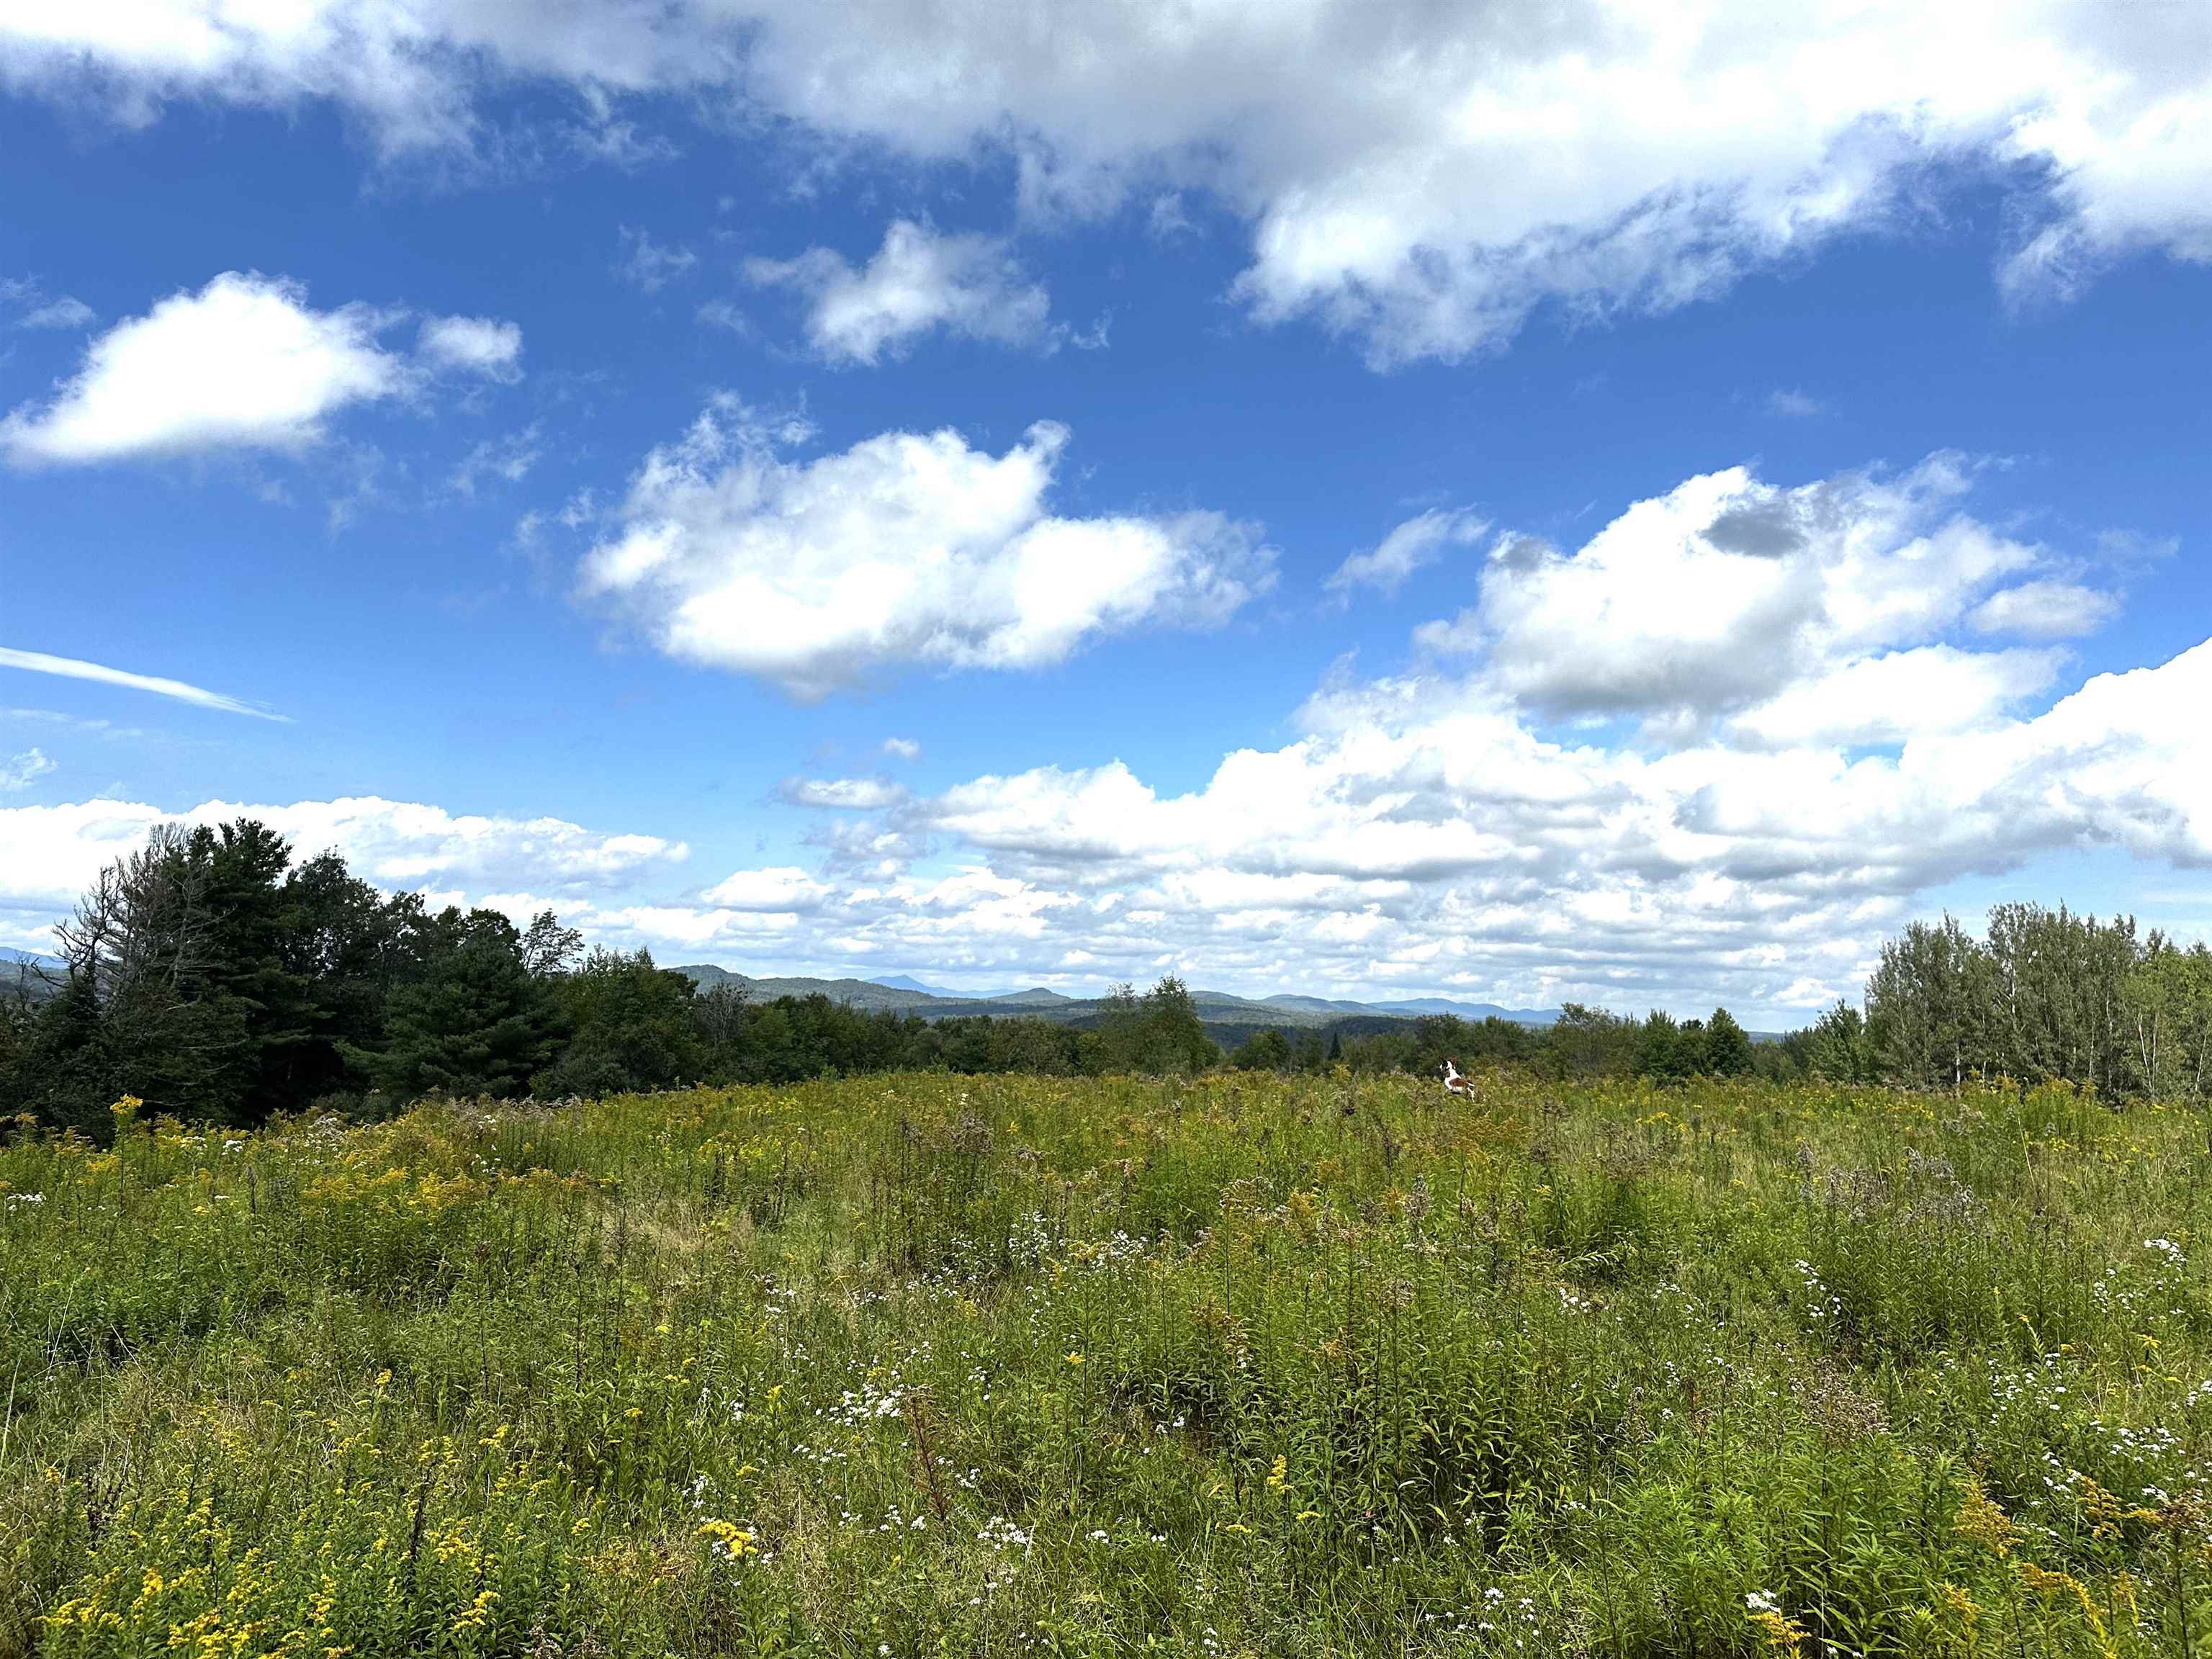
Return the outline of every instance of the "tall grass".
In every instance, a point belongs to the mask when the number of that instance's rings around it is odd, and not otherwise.
[[[23,1133],[0,1155],[0,1656],[943,1654],[2178,1654],[2212,1650],[2205,1463],[2212,1409],[2207,1141],[2195,1116],[2009,1088],[1941,1098],[1747,1085],[1560,1090],[1490,1079],[1470,1104],[1415,1082],[1218,1076],[1187,1082],[917,1076],[614,1099],[561,1110],[434,1103],[374,1127],[300,1121],[226,1139],[121,1113],[112,1149]]]

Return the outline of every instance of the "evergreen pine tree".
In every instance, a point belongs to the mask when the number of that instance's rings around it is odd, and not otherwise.
[[[1748,1035],[1725,1007],[1716,1009],[1704,1030],[1704,1071],[1716,1077],[1731,1077],[1749,1074],[1754,1068],[1753,1046]]]

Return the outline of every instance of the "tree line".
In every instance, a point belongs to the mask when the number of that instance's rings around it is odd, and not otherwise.
[[[1382,1029],[1293,1031],[1272,1028],[1255,1032],[1227,1055],[1227,1063],[1240,1069],[1319,1073],[1341,1065],[1355,1073],[1437,1073],[1448,1058],[1465,1070],[1496,1065],[1564,1079],[1642,1076],[1668,1083],[1698,1076],[1790,1075],[1791,1070],[1778,1045],[1756,1042],[1729,1011],[1717,1007],[1709,1018],[1680,1020],[1656,1010],[1642,1021],[1570,1002],[1556,1022],[1544,1026],[1491,1017],[1474,1022],[1446,1013],[1388,1022]]]
[[[1884,945],[1861,1011],[1841,1005],[1814,1027],[1813,1068],[1826,1075],[1923,1089],[1954,1089],[1969,1080],[2064,1081],[2112,1098],[2203,1099],[2212,1086],[2212,953],[2202,941],[2185,947],[2160,930],[2141,931],[2133,917],[2098,918],[2022,902],[1996,906],[1979,939],[1948,915],[1936,923],[1914,923]]]
[[[106,868],[58,933],[63,967],[49,996],[0,999],[0,1108],[52,1127],[103,1133],[111,1104],[126,1094],[179,1120],[242,1126],[299,1109],[374,1115],[424,1095],[561,1097],[702,1082],[791,1082],[811,1076],[898,1068],[1077,1073],[1198,1070],[1219,1060],[1187,989],[1171,977],[1141,996],[1122,987],[1083,1030],[1023,1018],[939,1021],[848,1007],[819,995],[755,1004],[738,985],[701,993],[689,976],[656,966],[648,952],[591,949],[549,910],[522,928],[494,909],[430,908],[418,893],[386,894],[354,874],[334,851],[295,862],[290,845],[264,824],[244,819],[216,826],[159,828],[143,848]]]
[[[2133,917],[2099,918],[2027,902],[1995,906],[1979,938],[1950,917],[1912,924],[1884,944],[1861,1004],[1840,1002],[1809,1025],[1769,1042],[1753,1042],[1723,1008],[1702,1023],[1654,1012],[1641,1021],[1571,1004],[1554,1026],[1533,1030],[1494,1019],[1455,1031],[1415,1029],[1343,1044],[1345,1060],[1358,1070],[1377,1062],[1421,1070],[1443,1051],[1565,1076],[1642,1076],[1665,1083],[1696,1075],[1747,1074],[1946,1091],[1972,1082],[2066,1083],[2111,1099],[2203,1100],[2212,1095],[2212,950],[2201,942],[2185,946],[2161,930],[2142,930]]]
[[[378,1116],[424,1095],[568,1097],[701,1083],[788,1083],[815,1076],[902,1069],[1073,1074],[1194,1073],[1225,1063],[1247,1070],[1434,1073],[1445,1059],[1577,1075],[1641,1073],[1662,1079],[1747,1073],[1771,1061],[1725,1011],[1681,1023],[1658,1012],[1640,1022],[1572,1005],[1553,1028],[1433,1015],[1364,1031],[1261,1029],[1224,1057],[1184,984],[1170,975],[1146,993],[1119,986],[1079,1024],[1024,1015],[926,1020],[915,1013],[860,1010],[817,995],[759,1002],[726,981],[707,991],[640,951],[590,949],[550,910],[522,927],[495,909],[430,908],[418,893],[383,893],[329,851],[304,860],[269,826],[243,818],[228,824],[158,828],[143,848],[106,868],[58,933],[62,969],[50,995],[0,997],[0,1115],[27,1114],[44,1127],[104,1133],[111,1104],[127,1094],[180,1120],[245,1127],[289,1111]]]
[[[303,1109],[375,1115],[428,1093],[550,1098],[701,1083],[787,1083],[814,1076],[898,1069],[1080,1074],[1194,1073],[1223,1063],[1244,1070],[1434,1073],[1445,1059],[1567,1078],[1799,1077],[1942,1090],[1974,1079],[2066,1080],[2112,1097],[2202,1097],[2212,1085],[2212,953],[2135,926],[2024,903],[1998,907],[1978,939],[1950,920],[1912,926],[1885,945],[1861,1008],[1846,1003],[1776,1042],[1756,1042],[1723,1007],[1701,1021],[1656,1012],[1639,1020],[1574,1003],[1550,1026],[1444,1016],[1315,1030],[1258,1029],[1224,1056],[1182,981],[1170,975],[1144,994],[1121,986],[1080,1025],[1021,1015],[927,1021],[913,1013],[860,1010],[817,995],[755,1003],[740,984],[705,990],[640,951],[591,949],[549,910],[523,927],[493,909],[430,908],[419,894],[380,892],[330,851],[303,860],[269,827],[244,818],[225,825],[157,829],[143,848],[106,869],[58,933],[63,967],[49,997],[0,997],[0,1112],[98,1133],[124,1094],[182,1120],[244,1126]]]

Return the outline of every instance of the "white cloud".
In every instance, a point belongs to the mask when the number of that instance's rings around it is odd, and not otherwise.
[[[742,337],[750,337],[754,331],[752,322],[740,309],[726,299],[715,299],[702,304],[695,313],[701,323]]]
[[[289,838],[301,858],[333,848],[343,854],[356,874],[389,890],[424,890],[458,903],[500,893],[550,893],[562,904],[588,911],[590,898],[641,877],[675,869],[690,855],[684,843],[652,836],[598,833],[562,819],[454,814],[434,805],[365,797],[276,805],[208,801],[182,812],[169,812],[148,803],[111,799],[0,809],[0,920],[42,927],[66,911],[106,864],[143,846],[149,832],[163,821],[211,825],[247,816],[267,823]]]
[[[96,313],[82,301],[69,295],[49,299],[42,283],[36,276],[0,277],[0,309],[13,310],[12,327],[31,330],[81,330],[96,320]]]
[[[1958,510],[1972,481],[1958,458],[1941,454],[1895,477],[1857,471],[1790,489],[1765,484],[1741,466],[1689,479],[1663,496],[1636,503],[1571,554],[1526,538],[1501,538],[1481,574],[1479,603],[1451,622],[1426,624],[1416,635],[1431,651],[1479,654],[1490,682],[1535,710],[1571,717],[1634,716],[1650,723],[1692,723],[1760,708],[1764,738],[1791,710],[1810,714],[1814,697],[1803,688],[1859,665],[1833,688],[1840,696],[1922,677],[1957,692],[1970,672],[1982,690],[2024,684],[2024,658],[2001,667],[1909,652],[1881,669],[1865,665],[1891,652],[1936,643],[1961,627],[1969,609],[2000,583],[2042,564],[2041,550],[2003,536]],[[1886,717],[1874,717],[1869,732],[1891,729]]]
[[[869,0],[833,8],[797,0],[678,0],[665,6],[489,8],[473,0],[310,0],[280,7],[198,0],[152,8],[98,1],[0,11],[0,79],[64,96],[89,95],[137,121],[177,94],[270,105],[335,97],[367,113],[386,153],[474,142],[472,102],[485,82],[545,77],[592,89],[604,121],[622,94],[704,95],[737,115],[787,119],[840,147],[856,140],[929,162],[1011,157],[1031,202],[1080,211],[1206,194],[1250,225],[1253,254],[1237,290],[1262,319],[1310,316],[1356,334],[1378,364],[1494,348],[1547,302],[1577,318],[1686,304],[1847,232],[1893,226],[1931,162],[2002,165],[2021,238],[2003,260],[2007,290],[2070,292],[2110,260],[2143,249],[2212,260],[2212,27],[2199,7],[2069,0],[1967,0],[1936,11],[1903,2],[1779,8],[1740,0],[1684,9],[1613,0],[1464,8],[1413,0],[1230,0],[1164,16],[1150,0],[1048,1],[1021,11]]]
[[[23,329],[72,331],[86,328],[97,320],[96,314],[90,307],[72,296],[64,295],[56,300],[40,304],[24,313],[15,325]]]
[[[269,822],[307,853],[333,847],[345,854],[359,874],[386,887],[401,889],[436,882],[477,887],[532,884],[575,892],[679,864],[690,856],[683,842],[641,834],[600,834],[560,818],[454,814],[434,805],[362,797],[276,806],[207,803],[186,815],[191,822],[212,822],[246,816]]]
[[[872,778],[802,778],[787,781],[782,792],[786,799],[798,805],[847,811],[879,811],[906,799],[908,792],[886,780]]]
[[[683,153],[678,144],[664,134],[641,132],[635,122],[613,118],[611,101],[598,86],[588,85],[583,89],[592,118],[587,123],[572,124],[561,130],[561,135],[568,148],[579,155],[627,172],[672,161]]]
[[[977,234],[945,234],[926,223],[902,219],[892,221],[876,254],[860,270],[833,250],[817,246],[788,260],[750,259],[744,269],[756,284],[790,287],[808,300],[807,333],[813,348],[830,361],[873,365],[886,355],[900,355],[915,338],[937,328],[962,337],[1009,344],[1035,343],[1048,336],[1049,301],[1044,288],[1028,276],[1002,240]]]
[[[1324,686],[1296,716],[1290,742],[1230,753],[1200,786],[1174,793],[1117,761],[975,777],[929,796],[867,776],[794,780],[784,797],[818,812],[819,869],[771,861],[680,892],[686,848],[672,840],[375,799],[192,809],[194,821],[264,816],[309,852],[334,844],[381,884],[492,901],[520,915],[548,903],[606,941],[785,971],[881,963],[1000,982],[1151,977],[1166,966],[1232,989],[1435,994],[1544,1006],[1568,998],[1693,1012],[1723,1001],[1767,1024],[1857,988],[1879,938],[1957,880],[2087,848],[2191,869],[2212,868],[2212,748],[2198,712],[2212,696],[2212,641],[2159,666],[2095,678],[2045,708],[2067,659],[2014,615],[1988,640],[1979,623],[1990,598],[2057,582],[2050,553],[2002,538],[1966,514],[1968,470],[1943,458],[1896,477],[1855,473],[1793,488],[1715,472],[1625,510],[1572,554],[1508,540],[1482,566],[1472,617],[1440,632],[1474,653],[1462,664]],[[746,587],[730,616],[783,605],[732,650],[804,687],[878,663],[960,661],[957,652],[1024,660],[1025,613],[945,596],[1001,591],[1000,563],[1042,520],[1061,436],[1046,432],[995,458],[949,435],[890,434],[811,461],[793,461],[738,407],[718,405],[690,440],[649,459],[600,558],[625,572],[624,600],[665,560],[690,573],[671,593]],[[0,927],[27,938],[163,814],[151,805],[109,801],[0,809]],[[894,579],[871,562],[888,545],[922,567],[887,614],[928,621],[928,634],[856,633],[838,606]],[[1635,730],[1548,722],[1573,710],[1641,720]],[[849,548],[819,527],[857,523]]]
[[[454,470],[449,480],[453,488],[462,495],[473,497],[479,480],[493,477],[511,483],[521,482],[540,458],[540,428],[534,424],[500,437],[484,439],[475,444]],[[534,535],[535,514],[526,514],[532,521]]]
[[[1898,755],[1852,760],[1814,735],[1766,750],[1707,741],[1654,756],[1539,738],[1496,693],[1473,681],[1420,678],[1342,687],[1316,700],[1292,744],[1230,755],[1202,788],[1164,797],[1121,765],[981,777],[892,815],[952,847],[962,901],[988,894],[988,917],[935,900],[944,879],[910,872],[838,891],[816,921],[881,959],[1028,975],[1079,957],[1098,975],[1145,975],[1163,956],[1200,981],[1238,987],[1437,991],[1535,1004],[1581,996],[1625,1006],[1807,1008],[1856,991],[1881,935],[1913,911],[1917,896],[1968,872],[2006,870],[2052,850],[2100,844],[2194,868],[2212,865],[2212,769],[2195,709],[2212,690],[2212,642],[2159,668],[2095,679],[2044,714],[2017,719],[1990,710],[1965,729],[1944,730],[1944,716],[1913,725]]]
[[[1899,744],[1917,735],[1982,726],[2051,687],[2059,669],[2059,657],[2049,651],[1976,652],[1937,644],[1855,659],[1790,685],[1734,718],[1731,731],[1746,740],[1774,747],[1802,744],[1823,746]]]
[[[737,871],[707,890],[702,896],[710,905],[737,912],[796,913],[815,909],[833,890],[795,866],[768,868]]]
[[[379,345],[375,334],[388,319],[358,305],[316,313],[297,283],[234,271],[219,275],[197,294],[181,291],[156,303],[147,315],[118,324],[89,344],[82,367],[43,407],[21,406],[0,421],[0,446],[15,465],[80,463],[228,447],[300,450],[320,440],[326,417],[349,404],[393,396],[405,383],[405,365]]]
[[[1859,474],[1781,489],[1739,471],[1707,475],[1624,513],[1575,555],[1506,542],[1483,573],[1511,602],[1436,630],[1476,653],[1467,670],[1328,684],[1308,702],[1291,744],[1229,754],[1202,787],[1164,795],[1122,763],[981,776],[925,798],[871,780],[821,779],[785,794],[836,813],[817,839],[833,853],[807,934],[816,952],[1000,977],[1146,977],[1165,965],[1230,988],[1455,994],[1526,1005],[1577,999],[1697,1012],[1720,1000],[1774,1022],[1858,990],[1880,939],[1954,881],[2086,847],[2194,868],[2212,865],[2212,745],[2196,712],[2212,692],[2212,641],[2159,667],[2097,678],[2039,714],[2067,659],[2051,648],[1972,648],[1981,605],[2050,556],[1996,535],[1960,512],[1969,473],[1942,456],[1896,478]],[[1631,737],[1607,725],[1544,729],[1560,708],[1644,717]],[[751,945],[708,929],[720,950],[791,963],[793,941]]]
[[[623,252],[616,268],[618,273],[646,293],[655,293],[666,285],[686,276],[696,264],[697,256],[687,246],[659,243],[642,228],[625,226],[621,228]]]
[[[763,952],[781,956],[807,947],[811,939],[799,937],[800,915],[789,911],[763,912],[724,906],[704,909],[689,904],[629,906],[569,912],[570,919],[596,939],[607,939],[622,945],[650,946],[672,964],[708,953],[757,958]]]
[[[725,959],[758,971],[825,971],[872,962],[995,981],[1097,983],[1176,968],[1202,985],[1365,994],[1443,993],[1540,1006],[1570,998],[1698,1012],[1721,1001],[1765,1024],[1857,992],[1880,939],[1961,875],[2008,872],[2044,854],[2096,848],[2194,871],[2212,868],[2212,748],[2198,713],[2212,697],[2212,641],[2158,666],[2094,678],[2040,714],[1984,706],[1972,722],[1911,718],[1912,695],[1962,665],[1932,648],[1890,653],[1845,688],[1909,727],[1893,754],[1851,755],[1793,720],[1770,747],[1729,730],[1651,750],[1539,736],[1506,694],[1480,677],[1424,674],[1331,686],[1308,703],[1288,744],[1231,753],[1199,787],[1164,793],[1121,763],[976,777],[937,795],[830,799],[845,844],[877,855],[818,872],[783,863],[737,870],[690,895],[632,891],[676,879],[687,849],[655,836],[599,834],[561,820],[456,817],[434,806],[369,799],[255,806],[210,801],[182,817],[210,823],[246,813],[272,822],[305,853],[335,845],[372,880],[526,915],[549,904],[608,943],[651,945],[664,960]],[[137,845],[163,812],[143,803],[95,801],[0,809],[0,926],[27,939],[61,913],[104,861]]]
[[[900,737],[885,738],[881,745],[882,752],[889,757],[903,761],[911,762],[919,758],[921,752],[921,745],[917,740]]]
[[[2069,581],[2045,580],[2028,582],[1993,593],[1973,610],[1968,620],[1978,633],[2009,635],[2036,639],[2061,639],[2091,634],[2117,616],[2120,603],[2117,595]]]
[[[1374,586],[1387,593],[1395,592],[1415,571],[1437,561],[1448,547],[1471,545],[1488,529],[1487,521],[1465,509],[1431,509],[1398,525],[1376,548],[1348,556],[1324,584],[1327,588],[1348,599],[1351,588],[1363,585]]]
[[[1778,389],[1769,394],[1766,403],[1769,412],[1785,418],[1806,419],[1823,412],[1823,406],[1817,399],[1801,391],[1793,389]]]
[[[1272,580],[1272,556],[1246,527],[1207,512],[1063,519],[1047,502],[1067,432],[1043,422],[1000,457],[972,449],[957,432],[888,433],[808,461],[786,459],[778,448],[796,434],[767,432],[739,406],[726,400],[707,410],[682,441],[652,452],[631,483],[618,532],[591,550],[581,572],[581,592],[626,611],[662,651],[684,659],[766,677],[800,696],[817,696],[896,664],[1017,669],[1059,662],[1094,635],[1151,624],[1216,625]]]
[[[39,778],[57,769],[55,764],[40,749],[35,747],[11,756],[0,755],[0,794],[20,792]]]
[[[495,319],[453,315],[424,318],[419,331],[418,351],[434,366],[479,374],[489,379],[510,382],[519,378],[523,333],[517,324]]]
[[[85,660],[8,647],[0,647],[0,667],[116,685],[175,699],[204,708],[280,721],[287,718],[240,700],[173,678],[142,674]]]

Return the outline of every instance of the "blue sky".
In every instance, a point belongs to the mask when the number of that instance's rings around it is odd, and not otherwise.
[[[779,4],[490,8],[311,0],[292,14],[191,0],[151,24],[119,6],[0,19],[0,942],[35,946],[88,876],[161,818],[253,808],[392,887],[573,916],[605,941],[744,969],[1085,987],[1172,969],[1218,988],[1737,1009],[1771,1024],[1855,991],[1879,938],[1908,917],[2024,896],[2133,910],[2196,935],[2209,925],[2205,536],[2212,344],[2212,24],[2190,7],[1994,9],[1931,40],[1906,9],[1689,23],[1631,6],[1458,21],[1421,6],[1206,6],[1180,32],[1141,4],[1007,13],[853,5],[836,21]]]

